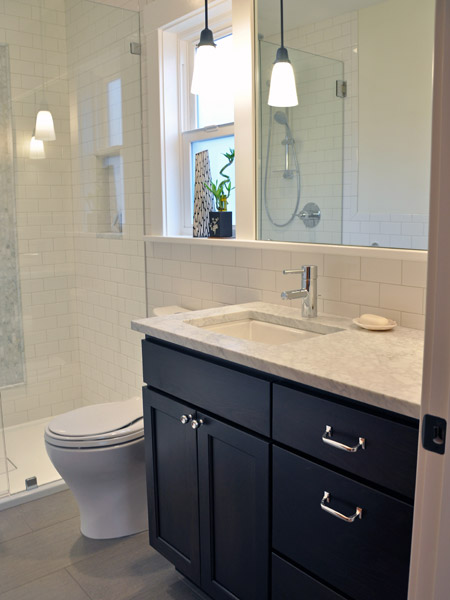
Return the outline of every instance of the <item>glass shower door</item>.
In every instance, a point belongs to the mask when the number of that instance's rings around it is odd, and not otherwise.
[[[299,105],[291,108],[270,107],[267,102],[272,67],[278,45],[261,39],[259,43],[260,72],[258,165],[258,239],[296,242],[341,243],[342,233],[343,165],[343,142],[344,104],[342,83],[344,78],[344,69],[341,61],[290,48],[288,52],[296,77]]]

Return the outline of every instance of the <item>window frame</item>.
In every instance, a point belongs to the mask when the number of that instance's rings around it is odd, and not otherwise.
[[[193,142],[219,138],[234,135],[234,122],[206,126],[198,128],[196,127],[197,97],[190,92],[190,85],[192,78],[195,53],[195,46],[198,36],[197,32],[195,39],[191,34],[186,37],[181,33],[178,40],[178,48],[180,83],[179,88],[179,105],[181,109],[180,129],[179,133],[181,190],[179,210],[181,215],[180,224],[180,235],[191,235],[193,224],[193,199],[192,195],[193,183],[192,179],[191,146]],[[229,19],[229,23],[214,31],[214,38],[218,40],[232,34],[231,13]]]

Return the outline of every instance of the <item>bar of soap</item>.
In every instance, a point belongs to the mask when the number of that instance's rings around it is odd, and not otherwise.
[[[391,322],[387,318],[380,316],[372,314],[364,314],[359,317],[360,323],[364,325],[371,326],[384,326],[389,324]]]

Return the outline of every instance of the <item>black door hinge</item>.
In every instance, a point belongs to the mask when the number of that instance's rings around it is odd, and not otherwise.
[[[428,414],[424,416],[422,431],[422,444],[425,449],[440,454],[445,454],[446,428],[446,420],[439,417]]]

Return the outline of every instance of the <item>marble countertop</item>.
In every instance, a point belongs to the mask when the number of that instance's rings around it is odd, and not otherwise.
[[[401,327],[386,331],[370,331],[357,327],[350,319],[328,315],[321,315],[313,319],[302,319],[300,309],[258,302],[228,306],[132,321],[132,329],[156,338],[300,383],[418,419],[420,412],[424,332]],[[300,327],[320,333],[327,331],[333,332],[299,341],[275,345],[245,340],[201,328],[219,322],[240,320],[245,316],[268,322]]]

